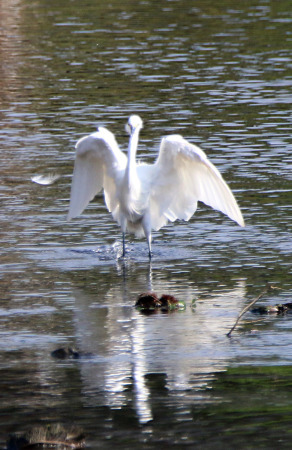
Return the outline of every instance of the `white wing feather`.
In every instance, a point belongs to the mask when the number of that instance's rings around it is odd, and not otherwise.
[[[106,204],[111,212],[115,207],[117,180],[120,173],[125,169],[127,161],[126,155],[120,151],[113,134],[104,128],[100,127],[97,132],[82,138],[76,143],[76,155],[72,183],[68,219],[78,216],[99,191],[104,187]]]
[[[219,172],[200,148],[190,143],[178,135],[172,135],[162,139],[159,156],[155,164],[147,170],[145,166],[145,173],[150,170],[148,175],[151,179],[150,198],[150,209],[152,229],[159,230],[168,220],[173,221],[177,219],[189,220],[196,210],[198,200],[225,214],[241,226],[244,226],[244,222],[241,212],[231,191]]]

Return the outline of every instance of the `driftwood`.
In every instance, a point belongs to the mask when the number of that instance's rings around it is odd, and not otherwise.
[[[250,303],[242,310],[237,319],[235,323],[228,333],[227,332],[227,337],[230,337],[232,332],[233,332],[239,322],[241,318],[257,301],[270,291],[273,290],[280,290],[282,289],[271,285],[268,282],[267,284],[260,294]]]

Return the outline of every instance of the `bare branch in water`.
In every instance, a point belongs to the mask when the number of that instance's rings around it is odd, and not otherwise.
[[[282,289],[271,285],[268,282],[266,286],[263,290],[257,297],[242,310],[237,319],[235,323],[228,333],[227,332],[227,337],[230,337],[232,332],[233,332],[241,318],[260,298],[271,290],[275,290],[276,289],[280,290]]]

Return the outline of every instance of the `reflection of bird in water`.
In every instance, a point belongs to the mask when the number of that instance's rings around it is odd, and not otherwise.
[[[183,392],[192,392],[201,399],[201,387],[207,385],[215,372],[224,370],[234,358],[235,351],[245,355],[246,349],[235,342],[231,346],[226,344],[226,333],[230,328],[241,309],[246,293],[245,280],[239,280],[228,287],[211,287],[208,282],[206,288],[197,288],[196,283],[189,278],[189,273],[181,276],[179,286],[177,278],[165,277],[165,267],[156,269],[152,287],[159,296],[168,290],[176,294],[187,306],[183,311],[171,314],[155,314],[150,317],[132,306],[136,293],[146,287],[146,272],[149,265],[142,266],[135,265],[132,275],[127,280],[127,285],[120,283],[110,268],[108,273],[109,281],[98,285],[97,292],[89,291],[84,284],[71,292],[75,302],[74,312],[75,344],[81,355],[79,373],[82,384],[83,400],[86,404],[94,407],[98,404],[123,411],[129,406],[135,410],[140,423],[147,423],[156,416],[157,398],[157,389],[152,382],[157,376],[164,383],[166,393],[169,397],[170,405],[179,412],[190,407],[190,397]],[[90,363],[82,361],[84,355],[89,355]]]
[[[178,219],[189,220],[196,210],[198,201],[201,201],[215,209],[221,211],[241,226],[245,226],[241,212],[231,191],[218,171],[200,148],[190,143],[178,135],[171,135],[162,139],[158,158],[153,165],[136,163],[136,155],[139,133],[142,127],[142,119],[136,115],[131,115],[125,128],[130,134],[128,157],[120,151],[113,134],[106,129],[101,127],[94,133],[79,140],[76,145],[76,156],[74,169],[68,218],[73,218],[79,215],[99,191],[103,188],[106,206],[120,226],[123,234],[123,256],[125,256],[125,231],[133,232],[139,237],[146,236],[149,250],[149,256],[151,259],[151,230],[158,230],[168,222]]]

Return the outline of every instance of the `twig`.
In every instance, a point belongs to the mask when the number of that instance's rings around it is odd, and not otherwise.
[[[227,337],[230,337],[232,332],[233,332],[242,316],[258,301],[261,297],[271,290],[278,289],[282,289],[271,285],[268,282],[266,286],[263,290],[252,302],[245,307],[239,315],[235,323],[228,333],[227,332]]]

